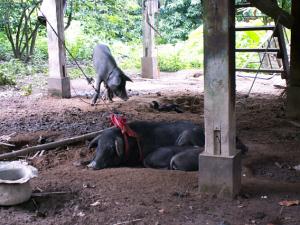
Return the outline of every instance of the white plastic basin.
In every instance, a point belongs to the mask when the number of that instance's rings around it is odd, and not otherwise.
[[[13,205],[19,204],[26,201],[30,198],[32,193],[32,189],[30,185],[30,179],[37,176],[37,169],[29,165],[25,162],[21,161],[13,161],[11,162],[0,162],[0,205],[4,206]]]

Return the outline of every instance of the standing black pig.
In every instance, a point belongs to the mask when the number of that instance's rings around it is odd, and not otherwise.
[[[97,74],[95,86],[95,93],[92,100],[92,105],[95,104],[99,96],[101,83],[104,82],[105,87],[107,91],[107,97],[111,102],[114,95],[119,97],[125,101],[129,99],[128,98],[125,86],[126,86],[126,81],[133,81],[128,77],[127,77],[121,69],[117,66],[116,62],[111,53],[110,49],[106,45],[102,44],[98,44],[94,49],[93,54],[93,63]]]

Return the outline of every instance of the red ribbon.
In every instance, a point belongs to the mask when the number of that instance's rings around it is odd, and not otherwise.
[[[127,160],[129,156],[129,149],[128,136],[131,137],[133,137],[137,139],[138,149],[139,147],[140,159],[138,160],[142,161],[143,159],[143,155],[140,144],[138,134],[131,129],[126,123],[126,118],[121,116],[115,115],[117,114],[112,114],[111,117],[111,121],[112,125],[113,125],[120,129],[122,134],[123,134],[125,142],[125,155]]]

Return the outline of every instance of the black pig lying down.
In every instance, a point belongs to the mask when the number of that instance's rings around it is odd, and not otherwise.
[[[146,167],[169,169],[174,169],[186,171],[194,171],[198,169],[198,156],[204,149],[204,142],[205,140],[203,128],[190,122],[185,121],[173,122],[156,122],[137,121],[128,124],[131,129],[139,135],[140,150],[136,138],[128,137],[128,154],[126,154],[125,145],[125,141],[123,135],[119,129],[115,127],[106,129],[103,133],[92,140],[88,148],[96,147],[96,152],[95,156],[88,166],[93,169],[100,169],[119,166],[135,166],[142,165]],[[237,139],[237,147],[243,151],[247,151],[247,147],[244,145]],[[140,160],[140,151],[142,151],[143,160]]]
[[[98,44],[94,49],[93,54],[93,62],[96,72],[95,93],[92,100],[92,105],[95,104],[99,96],[101,83],[103,82],[105,87],[107,91],[107,98],[111,101],[115,94],[118,97],[126,101],[128,98],[126,90],[126,81],[133,81],[128,77],[126,76],[122,70],[118,67],[116,62],[114,58],[111,53],[110,49],[106,45],[102,44]]]

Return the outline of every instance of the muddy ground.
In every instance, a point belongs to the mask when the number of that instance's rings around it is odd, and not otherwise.
[[[285,96],[281,87],[285,83],[278,77],[268,80],[257,80],[250,96],[245,98],[253,79],[237,77],[237,101],[236,106],[237,132],[242,141],[249,147],[248,153],[243,157],[242,186],[241,194],[235,199],[222,199],[216,195],[202,194],[198,192],[198,173],[140,168],[114,168],[95,171],[76,165],[76,161],[90,159],[93,155],[95,150],[88,150],[85,143],[54,149],[32,159],[33,154],[24,157],[33,165],[39,169],[39,176],[31,181],[34,192],[48,193],[49,195],[32,197],[28,202],[12,207],[0,207],[0,224],[44,224],[139,224],[217,225],[226,224],[236,225],[257,224],[284,224],[295,225],[300,224],[300,206],[279,206],[281,200],[300,200],[300,172],[292,168],[300,163],[299,145],[300,141],[300,125],[287,119],[285,113]],[[38,144],[99,130],[109,126],[109,114],[106,107],[101,102],[93,108],[88,104],[92,91],[83,80],[74,80],[72,84],[72,99],[62,99],[46,96],[45,87],[35,88],[30,96],[23,96],[19,89],[5,87],[0,90],[0,136],[13,134],[9,142],[15,144],[17,149]],[[128,120],[166,121],[187,120],[203,125],[203,76],[195,78],[191,75],[196,71],[183,71],[175,74],[162,74],[161,79],[156,81],[142,79],[133,74],[134,83],[128,85],[130,100],[126,102],[116,100],[108,105],[111,110],[125,114]],[[154,111],[150,106],[153,100],[163,103],[177,103],[184,113]],[[1,153],[12,150],[1,147]]]

